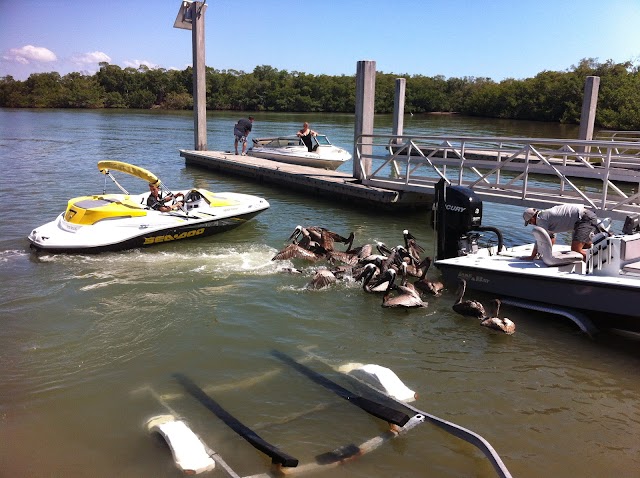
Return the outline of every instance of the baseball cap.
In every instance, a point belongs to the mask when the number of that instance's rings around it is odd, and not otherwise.
[[[528,225],[530,220],[538,213],[537,209],[533,208],[526,208],[523,214],[524,224],[526,226]]]

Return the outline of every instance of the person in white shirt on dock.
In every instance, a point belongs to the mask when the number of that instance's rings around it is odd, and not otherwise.
[[[527,208],[523,214],[525,225],[532,224],[540,227],[546,230],[549,234],[554,244],[555,240],[555,233],[573,231],[571,246],[571,250],[582,254],[585,261],[586,259],[586,253],[584,249],[591,247],[591,242],[594,235],[598,228],[598,219],[595,213],[581,205],[569,204],[561,204],[545,210],[538,210],[534,208]],[[521,258],[523,259],[532,260],[537,256],[537,245],[534,246],[531,256]]]

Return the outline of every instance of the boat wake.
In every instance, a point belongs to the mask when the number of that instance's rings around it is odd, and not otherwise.
[[[196,277],[214,276],[217,280],[235,275],[270,275],[280,272],[287,265],[270,261],[276,250],[268,245],[260,244],[234,244],[166,251],[150,250],[134,250],[117,253],[109,253],[98,255],[67,255],[61,254],[41,255],[39,260],[64,266],[67,273],[66,280],[79,280],[86,283],[78,285],[78,289],[85,291],[114,285],[141,284],[152,284],[165,278],[158,279],[155,270],[161,269],[164,276],[168,273],[174,276],[191,275]]]

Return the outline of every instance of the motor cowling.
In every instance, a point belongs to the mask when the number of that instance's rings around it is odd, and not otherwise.
[[[477,234],[469,234],[474,229],[481,229],[482,217],[482,203],[473,190],[462,186],[449,186],[442,178],[436,185],[436,189],[434,209],[435,217],[434,225],[437,231],[437,259],[443,259],[460,256],[477,250]]]

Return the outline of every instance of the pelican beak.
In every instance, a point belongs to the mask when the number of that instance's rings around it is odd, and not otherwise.
[[[293,232],[288,239],[288,240],[292,240],[293,238],[297,238],[300,234],[302,229],[301,226],[297,226],[294,230]]]

